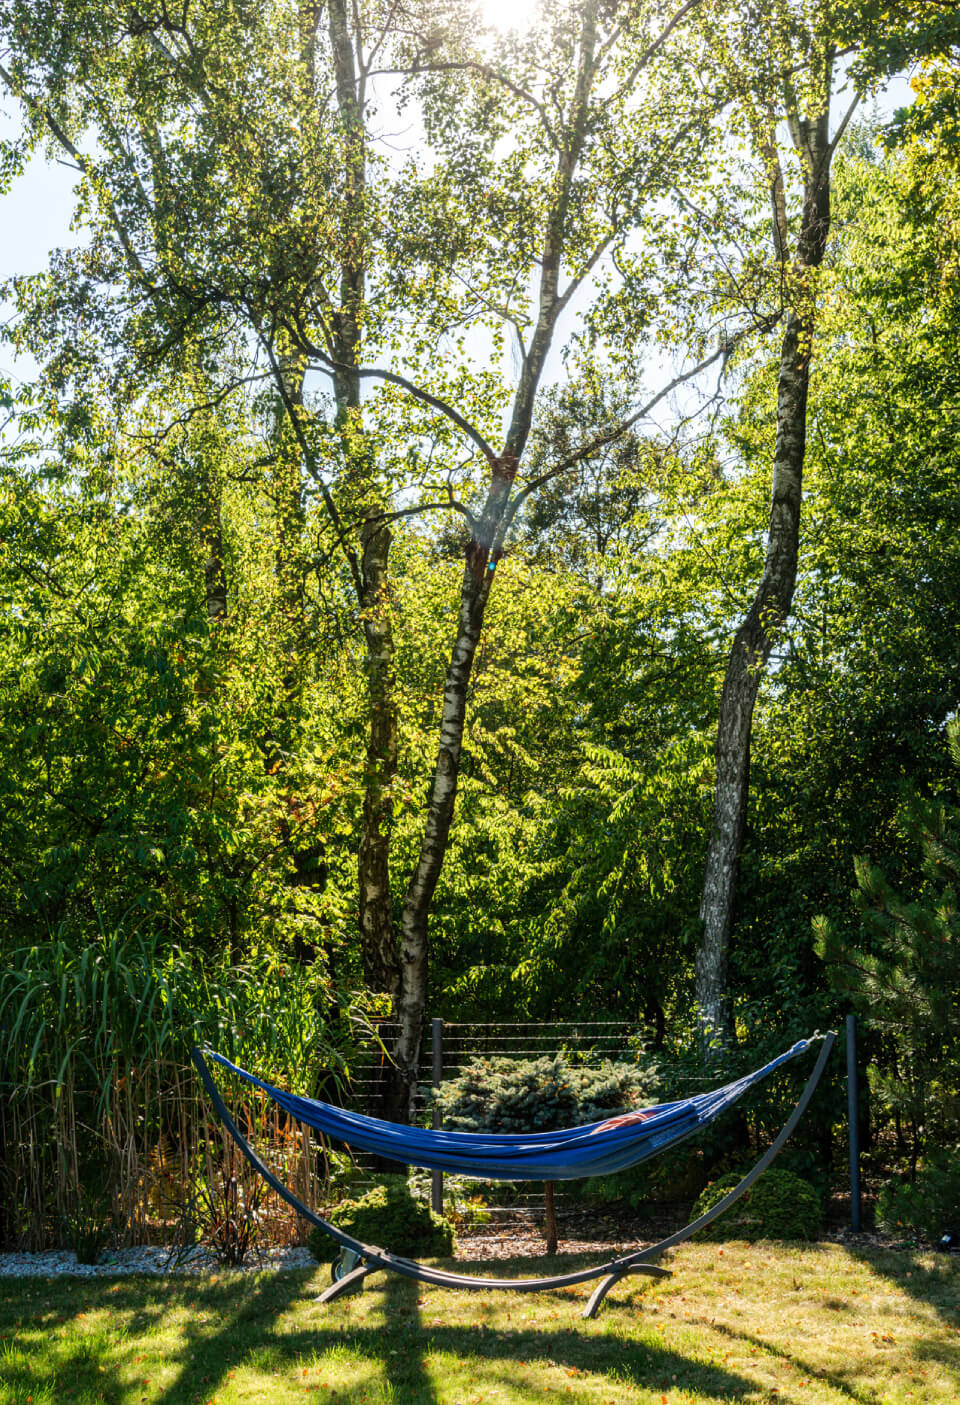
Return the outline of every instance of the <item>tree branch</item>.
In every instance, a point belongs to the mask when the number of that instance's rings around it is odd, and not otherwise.
[[[649,416],[653,409],[675,390],[706,370],[720,359],[729,357],[732,348],[752,332],[758,330],[768,331],[780,320],[781,314],[777,312],[769,318],[745,328],[717,348],[711,355],[675,377],[638,410],[608,430],[602,432],[582,445],[552,468],[532,479],[516,494],[505,514],[505,526],[509,528],[523,502],[536,490],[585,458],[589,457],[619,438],[637,423]]]
[[[421,388],[401,374],[380,368],[358,367],[339,362],[318,347],[303,335],[302,331],[287,328],[291,336],[300,349],[308,356],[321,363],[318,368],[331,375],[337,372],[348,372],[362,379],[380,379],[406,390],[410,395],[449,418],[474,443],[489,462],[493,463],[497,455],[480,432],[456,410],[441,398]]]
[[[638,78],[643,69],[663,46],[669,36],[688,14],[700,4],[702,0],[686,0],[674,14],[656,39],[652,41],[642,53],[630,73],[625,83],[621,85],[620,92],[633,89]]]
[[[0,63],[0,77],[10,93],[47,126],[54,137],[73,158],[85,176],[94,180],[92,165],[70,139],[50,111],[18,88],[12,76],[4,66]],[[107,196],[106,205],[108,218],[120,241],[127,258],[139,277],[144,287],[155,302],[160,303],[160,292],[151,281],[116,212],[109,192],[105,192]]]
[[[269,340],[260,329],[252,313],[248,308],[253,325],[257,327],[259,338],[269,360],[274,379],[286,413],[303,456],[304,464],[311,476],[319,487],[325,507],[344,550],[358,598],[363,599],[363,581],[356,553],[346,545],[346,538],[339,512],[328,487],[317,467],[305,433]]]
[[[491,66],[474,60],[452,60],[448,62],[437,62],[418,64],[409,69],[384,69],[372,71],[368,76],[411,76],[436,72],[473,72],[490,81],[498,82],[517,97],[526,102],[536,111],[550,143],[556,150],[559,146],[555,132],[545,107],[536,97]],[[692,4],[700,0],[691,0]]]
[[[827,160],[830,161],[861,99],[861,94],[856,94],[852,102],[845,113],[827,149]]]

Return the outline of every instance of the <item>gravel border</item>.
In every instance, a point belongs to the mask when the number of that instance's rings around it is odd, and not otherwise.
[[[222,1265],[210,1251],[199,1245],[174,1261],[176,1250],[159,1245],[105,1251],[97,1265],[80,1265],[72,1251],[55,1250],[38,1253],[0,1253],[0,1278],[111,1277],[138,1274],[157,1276],[194,1276],[230,1273],[276,1272],[317,1269],[318,1263],[307,1247],[272,1248],[251,1254],[249,1262],[238,1268]],[[472,1262],[543,1256],[544,1250],[543,1232],[525,1220],[463,1229],[457,1236],[457,1258]],[[593,1233],[585,1233],[586,1224],[571,1225],[561,1234],[560,1251],[564,1254],[622,1253],[651,1244],[651,1223],[615,1225],[611,1217],[602,1217],[589,1226]],[[832,1242],[851,1247],[900,1251],[925,1252],[925,1246],[882,1233],[853,1233],[847,1229],[825,1230],[820,1242]],[[664,1226],[655,1226],[654,1233],[668,1232]]]
[[[251,1254],[249,1262],[238,1268],[224,1266],[207,1250],[200,1247],[190,1251],[178,1264],[173,1262],[173,1250],[160,1246],[142,1246],[117,1250],[106,1250],[96,1265],[79,1264],[73,1251],[56,1250],[39,1253],[0,1253],[0,1278],[19,1277],[107,1277],[143,1274],[156,1276],[173,1275],[200,1275],[218,1273],[245,1273],[313,1269],[318,1268],[317,1261],[306,1247],[274,1248]]]

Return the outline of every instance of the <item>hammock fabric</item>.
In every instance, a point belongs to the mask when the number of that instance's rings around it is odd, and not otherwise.
[[[751,1088],[809,1048],[813,1040],[805,1039],[757,1070],[715,1090],[680,1101],[661,1104],[571,1129],[532,1134],[493,1134],[419,1129],[365,1116],[278,1089],[217,1054],[210,1054],[216,1062],[265,1092],[293,1118],[330,1137],[398,1163],[459,1174],[482,1180],[563,1180],[610,1174],[641,1162],[701,1130],[741,1098]]]

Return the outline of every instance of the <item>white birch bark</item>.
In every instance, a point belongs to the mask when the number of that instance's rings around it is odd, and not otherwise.
[[[733,639],[722,690],[716,740],[716,775],[712,821],[705,866],[700,911],[703,928],[695,962],[696,993],[702,1042],[706,1048],[729,1039],[731,1032],[728,966],[738,867],[744,843],[748,796],[752,721],[759,686],[774,643],[790,613],[797,575],[809,379],[815,323],[815,273],[822,261],[830,224],[830,165],[834,147],[829,138],[829,61],[821,111],[808,120],[791,113],[790,132],[804,169],[804,196],[795,251],[789,265],[783,179],[772,138],[763,151],[769,165],[774,248],[783,265],[789,305],[784,325],[777,388],[777,420],[767,538],[763,572],[753,600]]]
[[[558,157],[555,194],[546,218],[541,249],[537,320],[521,372],[503,452],[491,462],[486,499],[467,550],[461,586],[457,632],[445,679],[439,743],[430,786],[424,832],[416,865],[405,894],[401,922],[400,994],[395,1006],[400,1027],[396,1056],[409,1103],[415,1093],[417,1064],[427,990],[428,924],[430,907],[446,852],[458,788],[469,681],[506,525],[506,515],[511,489],[531,428],[535,398],[563,303],[559,283],[573,178],[583,150],[591,89],[595,74],[597,0],[591,0],[584,6],[577,64],[577,77],[564,141]]]

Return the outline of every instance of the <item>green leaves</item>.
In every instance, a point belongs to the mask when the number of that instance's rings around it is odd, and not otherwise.
[[[957,885],[960,880],[960,819],[954,807],[929,804],[915,798],[904,816],[906,830],[921,842],[927,881],[915,901],[899,896],[880,870],[861,857],[856,866],[861,933],[844,935],[826,918],[819,918],[816,929],[819,956],[829,963],[831,979],[860,1006],[866,1026],[876,1034],[886,1054],[882,1064],[872,1073],[872,1087],[884,1108],[911,1127],[914,1161],[921,1145],[940,1146],[960,1131],[954,1097],[960,1077],[960,1044],[957,1037],[957,1012],[960,1007],[960,919],[957,908]],[[951,729],[952,744],[956,747],[956,726]]]

